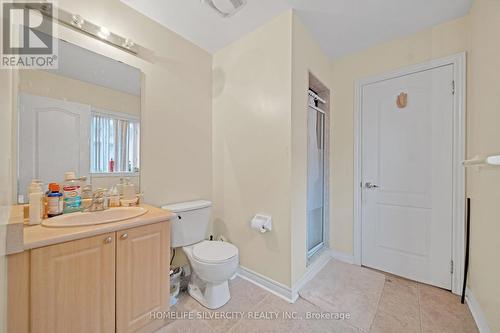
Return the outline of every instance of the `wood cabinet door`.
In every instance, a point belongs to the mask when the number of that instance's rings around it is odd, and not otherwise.
[[[117,242],[116,267],[117,271],[116,284],[116,325],[118,333],[129,332],[151,332],[165,325],[163,321],[155,319],[150,313],[160,311],[168,311],[169,307],[169,253],[170,239],[168,223],[157,223],[149,225],[117,232]]]
[[[115,234],[112,233],[31,250],[31,333],[106,333],[115,331]]]

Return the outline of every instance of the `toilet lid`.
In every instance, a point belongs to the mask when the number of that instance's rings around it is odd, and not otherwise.
[[[194,246],[193,250],[193,254],[195,258],[201,261],[208,262],[219,262],[227,260],[239,254],[237,247],[232,244],[227,242],[217,241],[205,241],[201,243]]]

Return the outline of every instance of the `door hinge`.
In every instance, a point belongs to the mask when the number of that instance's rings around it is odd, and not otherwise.
[[[452,84],[452,95],[456,94],[455,93],[455,80],[453,80],[451,86]]]
[[[454,262],[452,259],[450,262],[450,273],[453,274],[454,272]]]

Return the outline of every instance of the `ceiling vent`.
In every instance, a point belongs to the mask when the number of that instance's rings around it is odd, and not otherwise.
[[[229,17],[233,15],[238,11],[245,5],[247,0],[205,0],[203,1],[212,8],[220,15],[225,18]]]

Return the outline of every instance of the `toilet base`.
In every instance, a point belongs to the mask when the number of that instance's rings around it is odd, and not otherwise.
[[[188,286],[188,291],[189,295],[199,302],[203,306],[210,309],[216,309],[221,307],[227,303],[230,299],[230,294],[227,280],[223,282],[218,284],[203,282],[204,286],[200,287],[197,283],[190,282]]]

